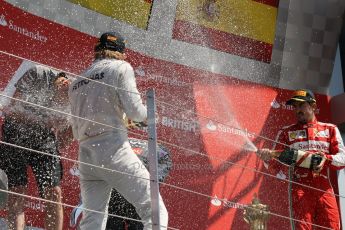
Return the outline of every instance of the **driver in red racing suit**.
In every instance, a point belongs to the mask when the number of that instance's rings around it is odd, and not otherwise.
[[[318,154],[323,156],[322,161],[312,170],[306,168],[298,167],[298,160],[293,173],[293,181],[298,182],[292,184],[292,198],[293,216],[295,229],[315,229],[316,225],[337,230],[340,229],[340,221],[339,212],[335,195],[329,179],[329,170],[338,170],[345,167],[345,148],[338,128],[333,124],[318,122],[315,116],[316,102],[314,95],[310,90],[296,90],[292,98],[286,103],[293,105],[299,123],[284,127],[280,130],[277,136],[275,150],[280,150],[284,149],[288,146],[292,149],[301,150],[313,154]],[[269,164],[269,171],[275,174],[283,168],[279,161],[272,160],[273,151],[268,149],[262,149],[257,152],[261,158]]]

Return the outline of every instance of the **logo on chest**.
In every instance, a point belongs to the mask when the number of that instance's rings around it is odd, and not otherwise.
[[[319,131],[315,129],[315,137],[328,138],[330,137],[329,130],[329,129]]]
[[[290,131],[288,132],[289,140],[289,141],[293,141],[295,140],[307,138],[307,135],[305,130],[298,130],[294,131]]]

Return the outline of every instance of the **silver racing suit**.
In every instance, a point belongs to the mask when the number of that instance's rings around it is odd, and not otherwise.
[[[123,120],[124,112],[130,120],[141,121],[146,120],[147,112],[136,86],[134,71],[130,64],[122,60],[110,59],[101,59],[94,62],[83,74],[86,78],[79,77],[71,84],[69,92],[72,114],[72,125],[74,137],[79,141],[79,161],[122,172],[124,174],[82,164],[79,166],[80,172],[80,182],[82,201],[86,209],[94,210],[100,212],[84,211],[80,226],[81,230],[96,230],[104,228],[104,214],[111,192],[113,187],[124,196],[126,200],[133,204],[144,223],[144,229],[152,229],[151,220],[151,207],[149,173],[145,167],[137,167],[143,164],[133,152],[129,143],[126,128]],[[164,226],[168,225],[168,213],[160,196],[160,224]]]

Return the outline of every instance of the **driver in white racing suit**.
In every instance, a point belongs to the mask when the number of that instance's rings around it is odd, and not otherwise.
[[[84,211],[80,226],[81,230],[93,230],[104,229],[105,225],[104,217],[112,188],[114,188],[123,195],[125,199],[134,205],[144,224],[144,229],[152,229],[149,173],[145,167],[137,167],[141,162],[131,148],[123,118],[124,113],[133,121],[145,121],[147,117],[147,112],[136,86],[134,71],[130,64],[124,60],[125,41],[121,35],[115,32],[107,32],[101,36],[95,48],[95,61],[82,75],[87,78],[78,77],[72,84],[69,90],[69,95],[72,113],[74,115],[72,128],[74,136],[79,142],[79,161],[126,173],[124,174],[82,164],[79,164],[81,196],[85,209],[94,210],[98,212]],[[160,196],[160,221],[161,229],[165,229],[168,224],[168,214],[165,206]]]

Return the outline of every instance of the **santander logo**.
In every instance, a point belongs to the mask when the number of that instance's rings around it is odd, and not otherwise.
[[[35,40],[42,42],[47,42],[48,38],[40,33],[39,31],[31,30],[25,27],[17,25],[13,20],[6,20],[5,15],[3,14],[1,14],[0,19],[0,25],[6,27],[10,28],[9,29]]]
[[[7,26],[7,22],[5,18],[5,15],[2,14],[0,17],[0,25],[5,26]]]
[[[216,131],[217,129],[217,127],[211,120],[207,123],[206,128],[211,131]]]
[[[291,105],[287,105],[286,102],[279,102],[275,99],[270,103],[272,104],[270,104],[273,109],[291,110],[294,110],[294,107]],[[315,114],[319,114],[320,110],[318,107],[315,111]]]
[[[216,195],[211,201],[211,204],[215,206],[221,206],[222,204],[221,199],[220,201]]]
[[[141,66],[139,66],[139,67],[135,69],[136,76],[137,75],[141,77],[145,77],[146,73],[145,74],[145,69]]]
[[[279,102],[278,102],[275,100],[274,99],[271,103],[271,107],[276,109],[280,108],[280,106]]]
[[[229,201],[226,199],[220,199],[216,196],[214,196],[211,200],[210,202],[212,205],[217,207],[222,206],[230,208],[234,208],[238,209],[238,208],[242,209],[246,206],[243,204],[237,203],[230,201]]]

